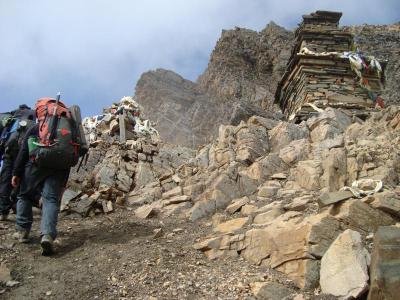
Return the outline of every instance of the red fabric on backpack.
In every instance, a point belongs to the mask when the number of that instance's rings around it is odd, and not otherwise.
[[[59,118],[63,115],[68,118],[71,118],[71,115],[65,104],[60,100],[57,105],[57,100],[53,98],[46,97],[38,100],[35,106],[36,113],[39,124],[39,135],[40,143],[47,146],[51,144],[54,141],[50,141],[50,137],[51,133],[49,128],[51,119],[55,114]]]

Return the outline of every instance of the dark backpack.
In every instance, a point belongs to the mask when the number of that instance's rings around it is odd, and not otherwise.
[[[71,113],[63,102],[50,98],[41,98],[36,105],[36,112],[39,123],[39,141],[37,144],[38,148],[36,149],[35,160],[40,167],[55,169],[68,169],[76,165],[79,159],[81,153],[82,143],[79,136],[79,126],[73,118]]]
[[[2,126],[3,126],[0,137],[0,151],[1,157],[5,154],[13,158],[17,156],[19,149],[20,145],[21,145],[26,132],[35,122],[35,111],[28,109],[24,109],[22,110],[18,110],[11,114],[4,114],[6,115],[2,120]]]

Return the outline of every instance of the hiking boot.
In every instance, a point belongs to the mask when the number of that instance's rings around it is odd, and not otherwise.
[[[53,246],[53,240],[50,235],[43,235],[41,239],[41,243],[42,253],[43,256],[48,256],[54,253]]]
[[[8,219],[8,214],[1,214],[0,217],[0,221],[7,221]]]
[[[17,240],[18,240],[19,243],[29,243],[29,232],[27,231],[17,231],[13,234],[13,238]]]

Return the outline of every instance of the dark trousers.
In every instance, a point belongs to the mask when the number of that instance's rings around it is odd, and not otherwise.
[[[0,214],[7,215],[8,215],[10,210],[12,206],[12,202],[10,197],[12,192],[12,187],[11,183],[13,166],[13,161],[9,159],[5,158],[3,162],[3,165],[0,174]]]

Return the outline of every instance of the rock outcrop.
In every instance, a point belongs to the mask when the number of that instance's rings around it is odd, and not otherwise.
[[[163,184],[163,196],[147,204],[156,209],[159,216],[174,214],[178,217],[196,221],[225,211],[224,221],[215,224],[209,236],[193,246],[211,259],[239,255],[251,263],[270,267],[287,275],[298,287],[309,289],[319,286],[321,259],[340,233],[350,228],[363,238],[376,231],[381,226],[392,225],[398,221],[397,206],[399,155],[398,140],[400,136],[400,108],[393,106],[371,115],[366,121],[349,117],[344,111],[329,108],[300,125],[258,117],[253,117],[237,126],[221,126],[217,140],[199,150],[196,156],[159,182],[168,182],[179,176],[178,188]],[[339,195],[338,191],[346,186],[350,187],[356,179],[359,187],[337,201],[321,203],[322,195],[327,195],[333,199]],[[382,181],[384,185],[383,191],[379,189],[375,192],[371,184]],[[155,187],[150,185],[144,188],[152,194]],[[177,203],[171,212],[170,201]],[[140,207],[140,202],[130,202],[135,207]],[[361,286],[359,292],[365,291],[367,287]],[[357,193],[365,189],[367,194]],[[302,149],[297,144],[306,146]]]

